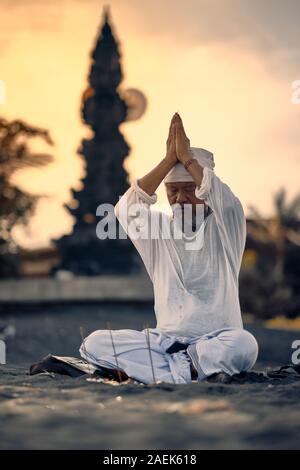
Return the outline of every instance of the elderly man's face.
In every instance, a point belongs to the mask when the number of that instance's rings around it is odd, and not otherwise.
[[[196,184],[193,182],[170,182],[165,184],[168,199],[170,206],[178,202],[183,208],[184,204],[192,204],[192,210],[193,216],[196,212],[196,208],[197,204],[205,204],[204,200],[196,198],[195,193]]]

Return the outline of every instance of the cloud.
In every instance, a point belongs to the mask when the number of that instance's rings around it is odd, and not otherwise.
[[[131,20],[133,29],[154,38],[158,36],[168,38],[170,42],[175,41],[177,46],[187,47],[195,45],[207,45],[218,43],[241,49],[246,48],[260,55],[263,60],[276,72],[280,75],[294,74],[300,69],[300,37],[299,33],[300,13],[300,0],[229,0],[192,0],[182,1],[166,0],[162,2],[159,0],[143,1],[142,8],[140,0],[113,0],[110,2],[113,20],[115,10],[126,10]]]
[[[131,28],[138,33],[154,38],[159,36],[171,42],[175,40],[178,47],[187,47],[195,45],[207,45],[213,43],[227,44],[231,47],[251,49],[261,56],[279,75],[294,74],[300,67],[300,37],[299,33],[300,13],[300,0],[163,0],[143,0],[142,5],[140,0],[110,0],[108,3],[112,14],[112,23],[118,27],[118,16],[126,16],[130,23]],[[76,3],[84,4],[89,9],[99,10],[99,22],[105,3],[100,4],[99,0],[48,0],[44,3],[39,0],[1,0],[2,12],[14,15],[13,29],[17,30],[21,28],[40,30],[50,29],[54,30],[59,28],[62,16],[71,14]],[[5,30],[2,29],[2,38],[5,38]],[[2,17],[2,28],[6,24]],[[25,14],[29,9],[32,15]]]

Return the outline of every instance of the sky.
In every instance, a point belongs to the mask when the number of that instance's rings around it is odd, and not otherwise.
[[[49,147],[40,139],[31,140],[32,151],[46,151],[54,156],[54,162],[41,169],[27,169],[15,175],[14,181],[33,194],[43,194],[28,228],[15,231],[16,238],[25,248],[48,246],[50,239],[72,231],[73,219],[62,206],[71,199],[70,187],[79,189],[84,172],[83,163],[77,152],[81,139],[90,135],[89,128],[82,123],[79,114],[81,96],[86,87],[90,63],[89,55],[93,48],[101,27],[104,4],[110,6],[111,25],[119,46],[123,76],[120,91],[132,88],[140,89],[147,98],[148,106],[143,116],[137,121],[123,123],[119,128],[130,147],[130,152],[124,163],[130,182],[151,170],[166,155],[166,142],[170,119],[175,111],[179,112],[192,146],[205,148],[214,153],[215,172],[241,200],[247,217],[250,213],[250,205],[256,206],[265,217],[272,215],[274,194],[282,187],[286,187],[289,200],[299,192],[300,158],[300,104],[292,101],[292,83],[300,79],[300,2],[296,0],[179,0],[113,0],[105,2],[93,0],[0,0],[1,29],[0,34],[0,78],[5,84],[5,102],[0,105],[0,115],[8,119],[23,119],[31,125],[48,129],[56,145]],[[159,204],[166,204],[163,183],[157,190]]]

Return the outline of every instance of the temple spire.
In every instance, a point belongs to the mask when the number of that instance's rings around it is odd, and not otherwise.
[[[128,154],[130,149],[119,129],[120,125],[126,120],[128,107],[124,99],[120,96],[118,88],[123,78],[118,43],[112,30],[110,16],[109,6],[105,6],[103,10],[102,24],[94,47],[90,54],[91,64],[88,79],[88,85],[82,96],[81,111],[82,120],[92,130],[93,136],[89,139],[83,139],[77,152],[83,157],[85,168],[85,173],[82,179],[82,189],[78,190],[72,189],[73,200],[65,206],[75,219],[73,230],[72,234],[64,236],[57,242],[62,258],[60,269],[69,270],[78,275],[92,275],[122,273],[130,273],[134,266],[133,260],[136,256],[130,239],[111,239],[99,240],[96,235],[96,226],[102,218],[96,216],[96,209],[102,203],[109,203],[115,205],[119,198],[128,188],[128,175],[123,166],[124,161]],[[117,220],[117,232],[120,226]]]

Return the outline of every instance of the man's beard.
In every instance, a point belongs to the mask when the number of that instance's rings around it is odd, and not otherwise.
[[[174,225],[176,226],[177,230],[180,230],[184,235],[191,236],[197,232],[201,226],[205,216],[205,208],[204,204],[196,204],[196,211],[192,211],[192,206],[188,204],[182,205],[176,203],[171,206],[172,209]],[[189,207],[183,207],[187,205]]]

